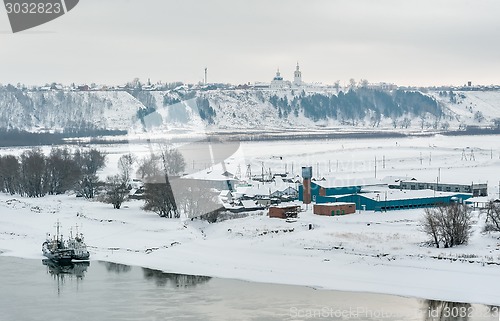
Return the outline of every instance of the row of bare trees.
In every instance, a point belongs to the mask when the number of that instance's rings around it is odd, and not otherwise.
[[[99,181],[97,172],[104,167],[106,158],[104,154],[96,149],[72,151],[66,148],[53,148],[47,156],[39,149],[26,150],[19,156],[10,155],[0,156],[0,191],[28,197],[40,197],[59,194],[72,190],[84,197],[90,199],[99,195],[99,199],[112,205],[118,210],[128,197],[135,163],[138,168],[137,173],[145,182],[145,188],[144,197],[145,201],[144,210],[155,212],[161,217],[176,218],[182,214],[189,217],[199,216],[211,212],[219,207],[216,201],[216,194],[212,190],[210,184],[196,180],[180,179],[178,175],[184,171],[186,164],[183,156],[178,150],[167,147],[162,147],[159,153],[153,153],[139,160],[133,154],[126,154],[121,156],[118,161],[119,174],[108,176],[104,182]]]
[[[0,156],[0,191],[12,194],[18,194],[29,197],[42,197],[48,194],[51,195],[62,194],[69,190],[76,190],[84,196],[88,198],[94,198],[98,183],[97,171],[104,167],[105,163],[105,155],[96,149],[71,151],[66,148],[53,148],[49,155],[45,155],[41,150],[35,148],[24,152],[19,156],[10,155]]]

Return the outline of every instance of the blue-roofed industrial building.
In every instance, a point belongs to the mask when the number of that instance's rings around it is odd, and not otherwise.
[[[448,204],[454,202],[462,202],[473,196],[469,194],[464,194],[441,192],[436,192],[429,190],[410,191],[388,190],[388,191],[377,193],[365,193],[324,197],[320,196],[316,198],[316,203],[345,202],[351,202],[356,204],[357,208],[361,209],[377,211],[383,211],[407,209],[422,208],[435,206],[438,204]]]
[[[464,193],[457,193],[441,192],[430,190],[411,190],[389,189],[388,185],[373,179],[362,179],[358,180],[335,180],[311,181],[311,200],[317,204],[337,202],[348,202],[356,204],[356,208],[374,211],[382,211],[408,209],[431,207],[440,204],[448,204],[454,202],[462,202],[472,197],[472,194]],[[299,186],[299,200],[303,200],[303,186]]]
[[[356,194],[360,193],[364,188],[371,187],[386,187],[387,185],[378,180],[374,179],[347,179],[343,180],[339,179],[328,179],[324,180],[316,181],[311,181],[311,197],[314,202],[318,197],[337,196],[351,194]],[[299,199],[303,201],[303,185],[299,185]]]

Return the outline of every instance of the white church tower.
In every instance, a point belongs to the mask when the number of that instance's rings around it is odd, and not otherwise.
[[[296,70],[294,73],[294,83],[293,81],[294,86],[299,87],[302,85],[302,74],[300,70],[299,64],[297,61]]]

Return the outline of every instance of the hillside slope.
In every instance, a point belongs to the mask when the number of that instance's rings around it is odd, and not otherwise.
[[[374,129],[437,130],[459,129],[469,125],[491,126],[500,115],[500,91],[484,91],[436,92],[425,93],[412,91],[400,91],[386,92],[364,89],[359,89],[345,93],[324,92],[253,90],[249,89],[233,90],[210,90],[194,89],[183,86],[174,90],[164,91],[56,91],[27,91],[12,87],[0,87],[0,128],[25,130],[30,132],[93,129],[123,130],[134,132],[174,130],[264,130],[309,129],[330,127],[335,128],[370,128]]]
[[[457,91],[452,93],[434,92],[430,94],[446,107],[454,117],[457,122],[467,125],[485,126],[493,123],[495,119],[500,119],[500,91]]]

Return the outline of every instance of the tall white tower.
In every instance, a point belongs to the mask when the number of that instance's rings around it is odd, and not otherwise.
[[[302,74],[300,70],[299,64],[297,61],[296,70],[294,73],[294,80],[293,84],[298,87],[300,87],[302,84]]]

